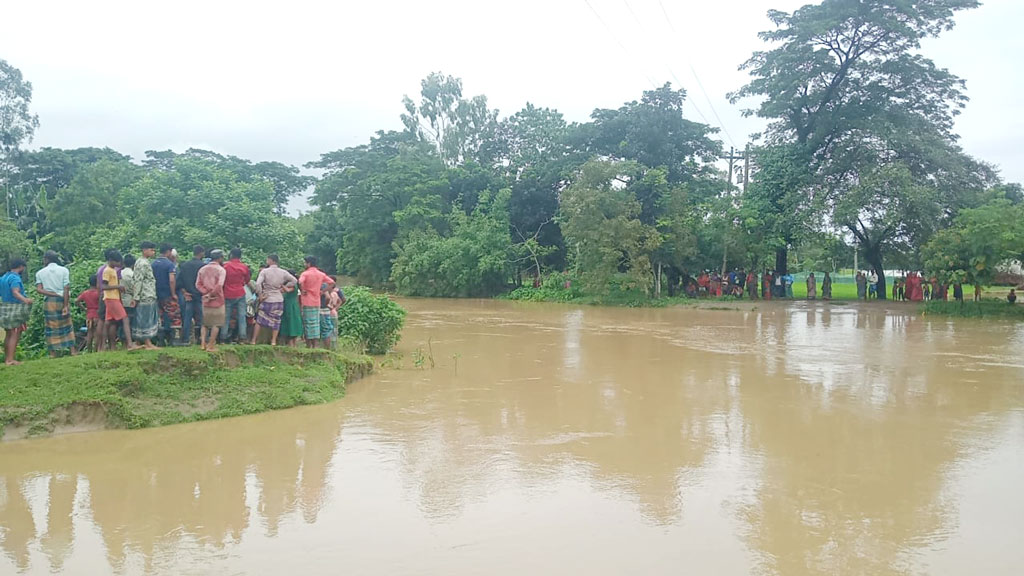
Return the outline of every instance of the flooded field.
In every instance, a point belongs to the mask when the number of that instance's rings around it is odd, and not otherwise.
[[[110,431],[0,444],[0,574],[443,574],[448,575],[605,574],[1021,574],[1024,552],[1024,325],[909,316],[879,308],[798,303],[749,311],[603,309],[501,302],[412,300],[400,353],[374,376],[355,383],[339,403],[227,420],[139,431]]]

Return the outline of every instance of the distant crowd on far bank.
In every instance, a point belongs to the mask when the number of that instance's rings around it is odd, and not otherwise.
[[[279,337],[294,347],[303,338],[307,347],[331,348],[336,344],[338,309],[347,302],[343,291],[337,286],[336,279],[319,270],[315,256],[306,256],[302,274],[281,268],[277,254],[268,255],[254,280],[252,270],[241,261],[242,249],[234,248],[226,256],[222,250],[194,246],[192,259],[179,264],[177,252],[170,244],[160,245],[158,258],[156,243],[142,242],[139,257],[123,255],[117,250],[106,250],[105,262],[89,279],[90,287],[72,300],[70,271],[59,263],[60,257],[54,250],[44,253],[44,267],[35,274],[35,292],[42,297],[46,346],[51,356],[88,350],[103,351],[122,347],[128,350],[166,346],[187,346],[197,339],[204,350],[215,351],[217,343],[256,343],[262,329],[270,332],[270,345],[277,345]],[[0,328],[4,329],[5,364],[14,366],[18,342],[27,325],[35,300],[28,295],[22,277],[28,268],[25,260],[14,258],[0,281]],[[72,302],[86,311],[85,339],[78,345],[71,310]]]
[[[738,268],[725,274],[705,270],[695,278],[689,277],[683,279],[685,296],[692,298],[700,298],[730,296],[736,298],[763,299],[794,299],[793,287],[796,281],[792,273],[781,273],[766,269],[760,276],[754,272]],[[894,278],[892,286],[892,300],[920,302],[933,300],[948,301],[951,296],[954,301],[964,302],[964,290],[961,282],[941,283],[936,276],[926,280],[920,272],[910,272]],[[883,288],[878,274],[873,271],[856,271],[854,280],[858,300],[881,299]],[[833,299],[833,278],[830,272],[824,272],[820,282],[813,271],[805,277],[806,299],[813,300],[819,299],[819,287],[821,300]],[[974,287],[974,301],[981,301],[981,285]],[[1006,300],[1012,304],[1016,302],[1015,288],[1010,290]]]

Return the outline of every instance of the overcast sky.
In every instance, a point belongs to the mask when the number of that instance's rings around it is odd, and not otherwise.
[[[594,108],[615,107],[668,80],[689,92],[688,117],[724,128],[719,138],[740,148],[762,124],[746,117],[724,97],[746,81],[738,66],[762,45],[755,34],[771,26],[764,13],[770,8],[793,10],[807,0],[664,0],[667,17],[656,0],[581,0],[509,1],[292,1],[261,4],[220,0],[162,2],[116,1],[3,1],[0,56],[21,70],[34,87],[33,108],[42,122],[31,147],[108,146],[139,159],[147,149],[200,147],[256,160],[274,160],[300,165],[327,151],[363,143],[378,129],[400,129],[401,96],[418,94],[419,80],[433,70],[463,78],[465,95],[485,94],[504,117],[528,103],[559,109],[569,121],[585,120]],[[1024,101],[1019,59],[1024,52],[1024,0],[987,0],[981,8],[959,15],[956,29],[925,45],[924,53],[966,80],[970,102],[956,124],[968,153],[1000,166],[1005,180],[1024,181],[1020,134],[1024,134]]]

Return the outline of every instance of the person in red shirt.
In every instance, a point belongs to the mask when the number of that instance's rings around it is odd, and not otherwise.
[[[233,319],[235,321],[236,329],[235,336],[240,343],[247,342],[247,331],[245,287],[251,280],[251,272],[248,266],[241,262],[242,251],[239,247],[229,251],[229,260],[223,264],[225,275],[224,287],[225,309],[226,320],[222,328],[220,337],[222,343],[232,340],[230,330]]]
[[[89,280],[90,288],[80,294],[75,302],[85,307],[87,316],[87,334],[84,342],[79,351],[87,350],[91,350],[94,343],[98,342],[96,334],[98,327],[99,315],[100,295],[97,286],[97,276],[90,276]]]
[[[308,255],[305,259],[306,270],[299,277],[299,285],[301,292],[299,298],[302,314],[304,337],[308,348],[316,348],[321,339],[320,321],[321,295],[321,288],[323,284],[327,284],[327,290],[333,290],[335,282],[332,278],[317,268],[317,257]]]

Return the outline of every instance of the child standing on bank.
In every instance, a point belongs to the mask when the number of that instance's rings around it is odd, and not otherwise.
[[[92,351],[98,342],[97,330],[99,317],[100,294],[97,288],[97,280],[96,276],[90,276],[89,280],[90,288],[79,295],[75,302],[86,309],[86,316],[87,332],[85,340],[79,351],[89,350]]]

